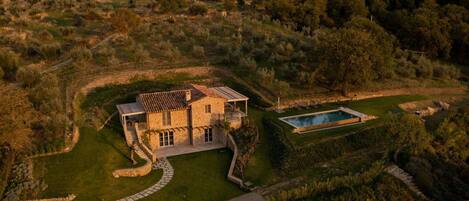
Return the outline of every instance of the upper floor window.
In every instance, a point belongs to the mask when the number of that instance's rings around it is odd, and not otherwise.
[[[205,113],[211,113],[211,105],[209,104],[210,105],[205,105]]]
[[[171,125],[171,113],[170,111],[167,111],[163,112],[163,124],[164,126],[168,126]]]

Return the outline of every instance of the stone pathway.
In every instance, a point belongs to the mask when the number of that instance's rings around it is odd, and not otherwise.
[[[247,193],[237,197],[233,198],[227,201],[264,201],[265,199],[259,194],[255,192],[250,192],[252,193]]]
[[[118,200],[119,201],[135,201],[146,197],[158,191],[168,184],[171,180],[174,174],[174,170],[169,161],[165,158],[160,158],[158,162],[152,166],[154,170],[159,169],[163,169],[163,173],[162,177],[157,183],[150,187],[142,191],[135,194]]]
[[[423,194],[417,186],[414,181],[412,176],[410,175],[402,169],[400,168],[396,165],[390,165],[384,170],[388,173],[402,181],[402,182],[408,186],[411,191],[412,191],[420,197],[425,200],[431,200]]]

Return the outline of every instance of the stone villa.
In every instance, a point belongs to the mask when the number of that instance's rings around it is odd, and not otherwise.
[[[117,105],[127,144],[132,147],[135,146],[142,150],[155,162],[157,158],[221,148],[227,146],[227,135],[225,127],[228,125],[233,128],[241,127],[242,119],[247,116],[247,111],[248,97],[241,94],[228,87],[216,87],[210,88],[200,85],[192,85],[186,89],[161,92],[147,93],[139,94],[136,99],[137,102]]]

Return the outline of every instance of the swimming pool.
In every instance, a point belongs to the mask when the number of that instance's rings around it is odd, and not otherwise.
[[[348,108],[340,107],[339,109],[333,110],[318,112],[278,118],[282,121],[294,127],[294,132],[299,133],[315,130],[335,127],[363,122],[368,119],[368,116],[362,113],[352,110]]]

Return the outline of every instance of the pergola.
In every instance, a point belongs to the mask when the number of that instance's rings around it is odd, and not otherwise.
[[[209,88],[213,91],[218,95],[226,99],[228,103],[234,103],[235,107],[236,106],[236,102],[245,102],[245,113],[247,116],[248,112],[248,102],[249,98],[228,87],[212,87],[214,88]]]
[[[117,105],[118,110],[119,112],[120,120],[124,127],[124,129],[127,129],[127,118],[125,117],[145,114],[145,112],[141,104],[135,102],[133,103],[121,104]]]

